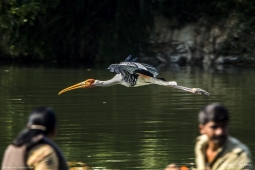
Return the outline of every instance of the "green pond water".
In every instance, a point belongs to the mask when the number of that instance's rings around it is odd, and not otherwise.
[[[119,85],[104,88],[100,87],[89,89],[77,89],[58,96],[58,92],[64,88],[90,78],[105,80],[112,78],[114,74],[109,72],[103,67],[77,67],[67,68],[36,66],[29,67],[13,66],[0,66],[0,152],[2,156],[6,147],[25,126],[28,115],[34,107],[42,105],[53,107],[57,115],[59,124],[58,134],[55,140],[69,162],[82,162],[91,167],[97,167],[97,169],[125,170],[144,169],[163,169],[169,163],[188,166],[194,163],[194,150],[195,140],[198,135],[197,115],[199,110],[206,104],[219,101],[229,108],[231,117],[230,130],[231,135],[236,137],[247,145],[255,157],[255,137],[254,132],[255,112],[255,69],[229,66],[225,67],[221,66],[207,69],[200,67],[183,67],[166,65],[166,66],[157,67],[160,73],[159,77],[163,77],[169,80],[175,80],[180,86],[197,87],[207,90],[211,93],[210,97],[197,95],[179,90],[156,85],[152,85],[134,88],[129,88]]]

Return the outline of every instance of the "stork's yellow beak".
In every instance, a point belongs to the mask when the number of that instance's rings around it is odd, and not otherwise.
[[[94,79],[89,79],[87,80],[82,82],[71,86],[64,89],[59,92],[58,95],[59,95],[67,91],[68,91],[80,88],[89,88],[93,87],[93,85],[95,81]]]

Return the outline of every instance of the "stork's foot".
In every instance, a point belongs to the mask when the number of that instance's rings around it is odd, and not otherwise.
[[[202,89],[198,88],[192,88],[193,93],[197,94],[211,96],[209,95],[211,94],[206,91]]]

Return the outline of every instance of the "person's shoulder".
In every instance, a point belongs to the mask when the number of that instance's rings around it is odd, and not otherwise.
[[[4,153],[4,155],[8,155],[12,154],[21,153],[25,151],[26,149],[26,147],[25,146],[21,146],[19,147],[12,144],[9,144],[5,150]]]
[[[13,150],[14,146],[15,145],[9,144],[6,148],[4,152],[4,153],[8,153]]]
[[[38,152],[39,152],[53,151],[53,148],[48,144],[47,144],[41,143],[43,144],[39,144],[35,145],[32,149],[30,149],[29,153]]]
[[[56,154],[53,148],[48,144],[39,144],[35,146],[28,152],[28,157],[27,161],[28,165],[36,164],[37,163],[41,161],[45,158],[50,156],[51,157],[56,157]]]
[[[195,150],[196,154],[200,153],[200,152],[206,145],[208,141],[208,139],[207,135],[201,135],[196,138]]]
[[[207,143],[208,139],[207,135],[204,134],[199,136],[196,138],[196,145],[199,146],[205,145]]]
[[[204,134],[199,136],[196,138],[197,143],[198,142],[204,142],[208,141],[208,139],[207,135]]]
[[[236,138],[231,136],[229,136],[229,149],[231,149],[233,153],[239,154],[245,152],[250,155],[250,151],[248,147],[246,145]]]

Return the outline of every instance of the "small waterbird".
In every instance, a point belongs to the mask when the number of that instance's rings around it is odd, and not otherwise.
[[[131,55],[127,57],[125,61],[118,64],[111,64],[108,68],[110,72],[115,72],[116,74],[112,79],[104,81],[92,79],[88,79],[84,81],[74,85],[66,88],[60,91],[58,95],[59,95],[67,91],[76,89],[81,88],[90,88],[100,86],[98,87],[103,87],[112,86],[118,84],[123,85],[127,87],[137,87],[146,85],[150,85],[152,84],[175,88],[197,94],[201,94],[209,96],[211,94],[200,88],[191,88],[180,86],[174,81],[167,81],[163,78],[155,78],[158,74],[158,70],[154,67],[150,65],[136,62],[137,58],[132,59]]]

